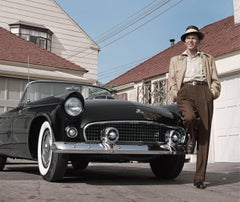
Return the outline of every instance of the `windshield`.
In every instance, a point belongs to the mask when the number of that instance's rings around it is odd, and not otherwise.
[[[44,81],[35,81],[28,84],[25,90],[22,98],[21,103],[24,103],[36,101],[47,97],[60,95],[66,93],[70,91],[76,91],[82,94],[82,96],[86,99],[112,99],[111,93],[106,89],[97,86],[85,84],[71,83],[62,82]]]

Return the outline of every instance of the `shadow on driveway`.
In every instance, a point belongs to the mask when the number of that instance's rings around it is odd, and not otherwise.
[[[169,185],[173,184],[177,185],[186,184],[192,184],[194,175],[195,163],[189,163],[185,164],[182,172],[176,179],[172,180],[164,180],[155,178],[155,177],[151,171],[150,166],[146,163],[122,163],[124,164],[110,163],[105,164],[97,163],[91,163],[86,170],[78,171],[71,168],[70,164],[62,183],[84,183],[94,185],[165,185],[165,184]],[[207,172],[206,181],[208,183],[208,187],[232,184],[240,182],[240,167],[239,163],[214,163],[210,164]],[[43,180],[39,173],[37,163],[8,163],[4,171],[0,172],[0,180]]]

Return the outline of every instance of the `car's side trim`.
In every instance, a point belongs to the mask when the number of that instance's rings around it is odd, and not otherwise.
[[[103,146],[105,145],[99,144],[90,144],[82,143],[62,142],[54,142],[51,147],[52,151],[57,153],[76,154],[119,154],[140,155],[150,155],[171,154],[177,154],[178,152],[166,148],[166,145],[159,146],[159,150],[150,150],[148,146],[146,145],[115,145],[111,148],[107,148]]]

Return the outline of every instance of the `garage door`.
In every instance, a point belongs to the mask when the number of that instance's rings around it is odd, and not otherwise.
[[[16,107],[22,95],[22,94],[27,82],[27,80],[21,79],[4,77],[0,77],[0,113],[10,110],[11,108]]]
[[[215,108],[213,122],[212,127],[213,135],[213,139],[214,157],[216,162],[240,162],[240,102],[240,74],[239,72],[234,75],[229,76],[221,79],[222,89],[220,97],[215,101]]]

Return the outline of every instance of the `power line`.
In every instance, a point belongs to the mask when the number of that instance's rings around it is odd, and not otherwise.
[[[125,30],[142,20],[160,8],[164,6],[172,0],[161,0],[161,2],[156,2],[158,3],[154,4],[157,0],[155,0],[131,16],[121,23],[117,25],[111,30],[104,33],[96,42],[100,44],[116,36],[121,33]],[[149,19],[138,26],[122,35],[115,39],[100,47],[102,49],[110,45],[123,38],[144,26],[148,23],[159,17],[183,1],[184,0],[179,0],[179,1],[169,7],[158,14]],[[108,78],[117,73],[118,73],[124,69],[128,70],[132,67],[126,66],[132,64],[132,66],[134,62],[129,63],[124,65],[121,65],[113,70],[111,71],[107,71],[106,73],[102,72],[99,74],[99,78],[102,79]],[[69,54],[67,58],[70,58],[81,53],[83,53],[89,50],[89,48],[84,48],[86,49],[81,50],[81,52],[77,52],[74,54]],[[96,51],[91,51],[77,58],[83,58],[91,54]],[[145,59],[140,60],[138,61],[143,61],[147,59],[146,57]],[[75,49],[76,50],[79,48]]]
[[[111,28],[107,31],[106,31],[99,36],[95,38],[99,40],[99,41],[103,39],[102,38],[106,36],[106,35],[111,33],[112,32],[120,26],[126,21],[130,18],[132,18],[143,10],[147,8],[147,7],[151,5],[158,0],[155,0],[153,1],[149,4],[144,7],[129,17],[128,16],[125,20]]]
[[[149,57],[145,58],[144,58],[140,60],[135,61],[125,64],[118,66],[109,71],[109,70],[106,72],[102,72],[98,74],[99,78],[102,79],[103,77],[103,79],[107,77],[109,77],[120,72],[126,71],[134,65],[139,64],[144,61],[148,59]]]
[[[154,20],[155,19],[168,11],[183,1],[184,0],[179,0],[178,2],[174,4],[170,7],[163,11],[159,14],[158,15],[153,17],[144,23],[140,25],[132,30],[128,32],[114,40],[110,42],[103,46],[101,47],[103,48],[108,46],[112,44],[113,43],[114,43],[119,40],[132,33],[145,25],[150,22]]]
[[[113,27],[112,29],[114,30],[104,33],[106,34],[99,38],[101,39],[94,40],[96,41],[96,43],[100,44],[105,41],[108,40],[117,35],[131,26],[135,24],[149,15],[166,4],[167,3],[171,1],[172,0],[161,0],[161,2],[159,2],[153,5],[152,4],[158,0],[155,0],[149,4],[121,23],[117,25],[115,29]],[[87,50],[83,50],[80,52],[72,53],[67,56],[68,59],[77,55],[80,53],[84,52]],[[76,50],[79,48],[75,49]],[[149,7],[151,8],[148,8]]]
[[[129,34],[135,31],[141,27],[145,25],[155,19],[168,11],[176,6],[184,0],[180,0],[174,4],[157,15],[147,21],[139,26],[133,30],[125,34],[111,42],[110,42],[104,46],[102,47],[105,47],[112,44],[113,43]],[[100,73],[103,75],[99,76],[101,80],[102,79],[105,79],[111,77],[106,75],[108,74],[107,72],[104,76],[104,72]],[[148,59],[148,58],[145,59],[141,61],[144,61]]]
[[[101,37],[100,39],[96,40],[97,43],[101,43],[119,34],[123,31],[130,27],[131,26],[135,24],[152,13],[166,4],[172,0],[161,0],[161,1],[147,9],[142,9],[138,12],[139,14],[135,16],[134,14],[131,20],[131,18],[129,19],[124,23],[124,22],[119,24],[116,29],[112,29],[114,30],[110,32]],[[152,1],[152,3],[145,7],[146,8],[153,3]],[[141,11],[143,12],[140,12]]]

